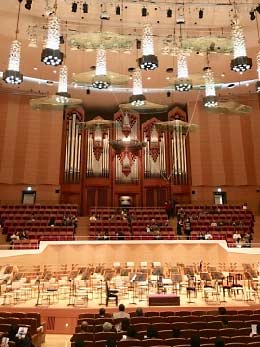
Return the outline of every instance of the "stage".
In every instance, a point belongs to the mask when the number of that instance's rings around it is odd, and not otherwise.
[[[78,289],[83,284],[72,282],[70,275],[74,269],[87,268],[96,268],[100,266],[110,269],[131,267],[130,272],[134,273],[140,267],[142,263],[146,263],[149,271],[158,265],[164,269],[166,274],[174,266],[191,266],[198,267],[202,259],[204,268],[215,267],[220,271],[227,272],[231,268],[233,273],[241,272],[243,262],[255,266],[259,262],[260,248],[228,248],[225,241],[159,241],[73,241],[63,241],[41,242],[39,250],[8,250],[0,252],[0,265],[10,264],[18,267],[28,273],[35,267],[34,274],[31,280],[35,282],[37,275],[43,274],[48,271],[58,278],[67,275],[66,285],[58,285],[58,289],[48,293],[44,292],[45,297],[39,296],[39,291],[36,284],[32,285],[32,295],[26,300],[11,298],[0,296],[0,311],[37,311],[41,313],[42,318],[47,324],[47,333],[54,333],[72,334],[76,325],[78,314],[86,312],[97,313],[100,307],[105,307],[105,278],[91,278],[92,284],[84,284],[85,288],[80,300],[76,299],[76,293],[73,288],[74,283]],[[211,293],[206,293],[203,286],[198,286],[195,298],[192,291],[188,296],[186,286],[177,289],[170,285],[165,284],[164,292],[167,296],[174,294],[179,297],[180,306],[149,306],[149,295],[158,295],[158,286],[157,279],[149,278],[149,288],[145,285],[136,282],[134,290],[130,275],[126,282],[122,285],[113,280],[112,285],[119,290],[119,303],[125,304],[128,312],[135,311],[136,307],[140,306],[149,311],[214,310],[221,305],[233,309],[259,308],[260,298],[251,289],[249,281],[244,279],[242,283],[243,290],[239,294],[225,295],[221,284]],[[117,309],[114,303],[109,303],[108,312],[113,312]],[[64,266],[65,271],[60,271]],[[159,295],[165,295],[161,291]]]

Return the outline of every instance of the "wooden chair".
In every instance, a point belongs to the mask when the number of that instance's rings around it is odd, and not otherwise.
[[[107,280],[105,283],[106,287],[106,305],[107,307],[110,300],[115,301],[116,306],[118,306],[118,294],[117,296],[118,291],[116,290],[111,290],[108,285],[108,284]]]

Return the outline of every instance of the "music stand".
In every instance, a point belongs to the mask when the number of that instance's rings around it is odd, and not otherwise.
[[[70,283],[69,299],[69,302],[67,306],[75,306],[75,282],[74,284],[75,279],[74,277],[71,279],[69,279]]]
[[[40,279],[37,279],[35,282],[36,285],[37,283],[37,300],[35,306],[37,306],[41,305],[40,302]]]

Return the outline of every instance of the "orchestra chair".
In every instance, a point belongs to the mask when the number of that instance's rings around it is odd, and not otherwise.
[[[115,300],[116,306],[118,306],[118,294],[117,296],[118,291],[117,290],[113,290],[109,288],[108,283],[107,281],[105,282],[106,286],[106,306],[108,306],[109,301],[113,300],[114,302]]]

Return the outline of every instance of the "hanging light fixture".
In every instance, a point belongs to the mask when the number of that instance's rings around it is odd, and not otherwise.
[[[54,66],[61,65],[63,60],[64,55],[60,50],[60,26],[58,17],[56,16],[57,4],[57,0],[56,0],[54,5],[54,9],[53,13],[49,16],[48,20],[47,35],[46,42],[46,46],[42,51],[41,57],[41,61],[45,63],[46,65],[50,65]]]
[[[231,70],[242,73],[252,68],[252,59],[248,57],[247,58],[245,39],[244,35],[243,30],[237,18],[236,19],[235,17],[234,22],[232,25],[232,38],[233,46],[234,54],[233,52],[234,57],[231,61]]]
[[[187,56],[183,49],[179,49],[177,55],[177,78],[175,82],[175,89],[178,91],[188,91],[192,89],[192,82],[189,78],[187,60]]]
[[[111,82],[108,76],[107,75],[106,56],[106,52],[105,48],[102,46],[97,49],[96,62],[96,67],[95,76],[93,77],[92,86],[95,88],[102,89],[106,89],[110,86]]]
[[[204,106],[209,108],[216,107],[218,104],[215,88],[214,76],[213,72],[211,68],[207,66],[203,69],[205,73],[203,77],[204,77],[205,83],[205,96],[203,99],[203,104]]]
[[[21,47],[21,42],[17,40],[17,38],[19,30],[19,24],[20,14],[21,4],[22,0],[18,0],[19,4],[17,19],[16,32],[15,39],[16,40],[12,41],[10,49],[8,66],[7,70],[3,72],[3,79],[6,83],[11,84],[21,84],[23,81],[23,76],[20,71],[20,67]]]
[[[260,93],[260,51],[259,51],[256,57],[257,64],[257,68],[258,80],[256,83],[256,92],[259,93]]]
[[[142,43],[142,47],[143,53],[142,57],[138,59],[138,63],[140,68],[142,69],[149,70],[153,70],[157,68],[158,66],[158,58],[154,53],[154,48],[153,37],[152,28],[150,24],[144,26]]]
[[[68,92],[67,82],[68,80],[68,69],[66,65],[64,65],[60,68],[59,73],[59,77],[58,92],[55,94],[59,97],[57,97],[57,101],[60,101],[62,104],[64,101],[68,101],[68,100],[71,96]]]
[[[133,93],[131,97],[129,98],[129,102],[134,106],[143,106],[146,99],[144,95],[143,96],[142,79],[142,73],[140,68],[136,68],[133,74]]]

